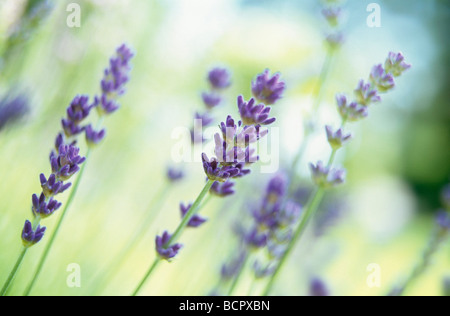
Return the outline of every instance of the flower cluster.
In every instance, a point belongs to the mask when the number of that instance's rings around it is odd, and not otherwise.
[[[40,241],[43,237],[46,228],[39,225],[41,219],[49,218],[53,214],[63,205],[54,198],[65,191],[72,185],[68,181],[80,171],[82,165],[86,159],[80,155],[80,149],[77,145],[77,137],[85,131],[87,144],[98,144],[105,135],[105,129],[96,133],[90,124],[85,125],[84,122],[89,116],[93,108],[103,107],[103,104],[98,102],[99,98],[91,105],[88,96],[80,95],[74,98],[68,107],[66,112],[67,116],[61,120],[62,130],[57,136],[55,142],[55,148],[51,151],[50,158],[51,174],[47,177],[43,174],[40,175],[41,193],[32,195],[32,212],[35,218],[33,226],[30,221],[26,220],[22,233],[22,239],[25,247],[31,247]],[[129,60],[133,55],[129,49],[123,44],[117,51],[117,56],[110,61],[110,68],[105,71],[105,77],[102,81],[102,98],[113,104],[118,108],[117,97],[123,93],[124,85],[128,80],[128,73],[130,69]],[[98,113],[104,113],[103,109]]]
[[[210,113],[212,109],[220,105],[223,101],[223,91],[231,85],[231,75],[228,69],[224,68],[213,68],[208,74],[207,78],[209,85],[209,91],[202,92],[202,100],[206,108],[206,112],[198,113],[200,112],[195,113],[195,124],[191,131],[191,137],[192,143],[200,143],[204,142],[203,134],[202,129],[204,127],[210,126],[214,120]]]
[[[182,247],[182,245],[178,243],[168,246],[165,244],[169,243],[172,236],[166,231],[161,235],[163,236],[157,236],[155,240],[156,249],[159,256],[164,259],[168,260],[174,258]]]
[[[263,73],[258,75],[252,83],[252,93],[255,98],[259,101],[269,105],[275,104],[278,100],[282,98],[282,95],[285,89],[285,82],[280,80],[280,74],[276,74],[271,77],[270,74],[270,70],[266,69]]]

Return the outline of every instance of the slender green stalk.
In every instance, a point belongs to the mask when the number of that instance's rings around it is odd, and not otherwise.
[[[246,255],[241,266],[230,287],[228,291],[227,296],[229,296],[233,295],[233,293],[240,279],[243,274],[243,272],[245,269],[248,261],[250,257],[250,254],[246,254]]]
[[[86,160],[82,166],[80,171],[78,175],[73,184],[73,186],[67,201],[62,211],[59,219],[57,223],[54,231],[48,242],[42,255],[40,259],[33,277],[26,289],[23,296],[28,296],[31,292],[42,271],[43,267],[50,252],[52,246],[66,216],[67,212],[71,205],[77,192],[81,179],[85,170],[88,159],[90,155],[91,149],[88,149],[86,156]]]
[[[23,248],[13,268],[0,293],[0,296],[6,296],[7,292],[9,288],[13,282],[18,271],[22,263],[27,252],[28,248],[24,247]]]
[[[282,268],[286,262],[288,257],[303,234],[310,220],[317,210],[323,197],[325,193],[325,189],[322,187],[318,187],[313,193],[309,199],[299,225],[295,231],[293,237],[290,241],[286,250],[283,254],[278,263],[274,272],[270,278],[268,283],[264,291],[263,295],[265,296],[269,295],[271,289]],[[336,149],[333,149],[328,162],[327,167],[331,167],[335,158],[337,151]],[[341,126],[344,126],[345,122],[344,120]]]
[[[181,235],[184,230],[187,226],[192,217],[197,214],[203,205],[201,205],[204,199],[209,192],[214,182],[213,180],[208,180],[203,189],[193,204],[185,215],[170,239],[164,246],[167,247],[176,242]],[[133,293],[132,296],[137,296],[159,263],[162,259],[159,257],[157,257]]]

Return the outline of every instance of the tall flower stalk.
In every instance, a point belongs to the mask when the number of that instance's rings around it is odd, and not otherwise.
[[[57,222],[55,229],[48,242],[41,257],[37,263],[35,272],[23,295],[29,295],[37,281],[59,231],[75,196],[85,169],[85,162],[89,156],[93,147],[99,144],[105,136],[105,130],[99,127],[105,116],[114,112],[120,107],[116,100],[125,92],[124,86],[128,81],[131,68],[129,63],[134,54],[125,44],[117,49],[116,54],[110,61],[110,67],[105,70],[104,77],[101,84],[102,95],[94,99],[93,103],[89,103],[89,97],[80,95],[75,97],[67,109],[67,117],[61,120],[62,130],[56,138],[55,146],[50,155],[51,174],[47,177],[43,174],[39,175],[42,191],[39,195],[33,193],[32,202],[33,221],[26,220],[22,233],[23,249],[17,261],[0,294],[6,295],[23,260],[28,249],[40,242],[44,236],[46,228],[41,226],[41,221],[54,214],[63,205],[54,198],[72,187],[66,203]],[[85,135],[88,150],[85,158],[79,155],[80,150],[77,143],[81,134]],[[93,109],[97,110],[99,118],[99,125],[95,128],[90,124],[85,123]],[[77,174],[78,175],[73,184],[67,181]]]
[[[216,195],[228,195],[232,193],[230,182],[235,179],[248,175],[251,171],[245,167],[256,162],[260,158],[256,156],[254,146],[261,138],[268,134],[268,129],[263,127],[274,123],[275,119],[270,117],[270,108],[263,104],[257,104],[255,98],[245,101],[243,97],[239,96],[237,102],[241,120],[237,122],[229,115],[226,120],[219,125],[220,133],[216,133],[214,137],[215,145],[214,151],[215,157],[210,158],[203,152],[202,156],[203,168],[207,178],[207,182],[198,196],[192,204],[187,206],[182,205],[181,210],[182,219],[173,234],[166,231],[160,236],[156,236],[155,243],[157,256],[132,294],[134,296],[138,295],[147,281],[162,260],[171,261],[179,252],[183,245],[177,242],[187,227],[196,228],[204,223],[205,219],[198,215],[203,202],[213,187]]]
[[[325,165],[321,160],[315,164],[310,164],[312,178],[316,185],[316,188],[305,207],[305,210],[288,246],[280,258],[278,263],[272,274],[263,294],[267,296],[291,253],[303,234],[310,220],[314,215],[317,210],[326,191],[331,188],[344,182],[345,178],[345,170],[333,168],[333,164],[338,150],[350,139],[351,135],[344,132],[345,123],[357,121],[368,116],[368,109],[371,104],[381,101],[380,93],[384,93],[394,88],[395,82],[394,78],[399,76],[411,66],[405,62],[402,54],[390,52],[385,62],[384,66],[380,64],[373,67],[368,82],[360,80],[354,92],[355,97],[355,101],[348,103],[346,95],[337,95],[337,99],[338,111],[341,117],[341,125],[336,131],[330,126],[326,126],[325,130],[331,149],[331,153],[327,163]]]

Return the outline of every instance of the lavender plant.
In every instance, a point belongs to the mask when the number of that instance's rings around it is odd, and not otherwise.
[[[263,104],[257,104],[253,98],[246,102],[243,97],[239,95],[237,102],[241,120],[236,122],[230,114],[226,120],[219,125],[220,133],[216,133],[214,137],[215,145],[214,152],[215,156],[210,158],[203,152],[202,161],[204,171],[207,177],[207,182],[195,201],[190,205],[181,207],[182,219],[174,233],[164,232],[161,236],[157,236],[155,242],[157,257],[144,276],[133,293],[133,297],[138,295],[152,273],[162,260],[170,261],[178,254],[183,245],[177,242],[187,227],[198,227],[206,220],[198,215],[203,201],[211,190],[218,196],[226,196],[232,194],[233,180],[249,174],[250,170],[245,167],[258,161],[258,156],[255,156],[255,150],[254,146],[260,139],[268,134],[268,129],[263,127],[274,123],[275,119],[270,117],[270,108]],[[223,81],[211,80],[219,87],[227,86]]]
[[[40,242],[44,236],[46,228],[41,226],[41,220],[48,218],[61,208],[62,204],[56,200],[56,196],[64,192],[72,186],[70,194],[53,233],[42,254],[33,277],[24,294],[30,294],[39,276],[69,208],[74,198],[85,168],[85,162],[89,156],[91,149],[105,137],[105,130],[100,128],[103,117],[116,111],[119,107],[117,100],[125,91],[124,86],[129,81],[130,63],[133,53],[126,45],[121,45],[116,52],[116,56],[111,59],[109,68],[105,70],[104,77],[101,83],[101,96],[95,98],[93,103],[89,103],[89,97],[81,95],[75,97],[67,109],[67,117],[61,120],[62,130],[56,137],[54,150],[51,151],[50,158],[51,174],[47,177],[43,174],[39,175],[42,190],[41,194],[32,194],[32,205],[33,221],[26,220],[22,233],[23,249],[0,294],[5,296],[29,248]],[[86,120],[93,109],[97,110],[99,117],[99,125],[94,129],[91,124],[87,124]],[[85,157],[80,156],[80,149],[77,145],[79,138],[83,133],[89,148]],[[67,182],[77,174],[78,176],[73,183]]]
[[[311,195],[305,207],[305,210],[288,246],[281,256],[265,289],[264,295],[268,295],[281,270],[293,249],[300,239],[304,232],[310,220],[315,214],[326,191],[331,188],[343,183],[345,179],[345,170],[333,167],[334,160],[337,152],[350,138],[350,134],[343,131],[346,123],[360,120],[367,117],[369,106],[381,100],[380,93],[384,93],[389,91],[394,88],[395,82],[394,78],[399,76],[411,66],[405,62],[402,54],[390,52],[385,62],[384,67],[380,64],[373,67],[368,82],[360,81],[354,92],[356,101],[347,102],[347,98],[344,94],[337,95],[336,99],[339,113],[341,117],[341,126],[336,130],[328,126],[325,128],[331,149],[331,153],[327,163],[319,161],[315,164],[310,164],[312,179],[316,186],[315,190]]]

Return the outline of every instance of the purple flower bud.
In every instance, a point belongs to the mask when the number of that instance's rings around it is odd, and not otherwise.
[[[56,177],[58,181],[63,181],[67,180],[80,170],[79,166],[85,161],[84,157],[79,156],[79,148],[75,146],[69,145],[63,145],[59,147],[58,155],[53,153],[50,159],[52,170]]]
[[[44,194],[46,198],[49,198],[58,194],[62,193],[68,189],[71,185],[71,183],[67,183],[65,184],[61,181],[57,181],[56,178],[55,174],[51,174],[48,180],[46,178],[44,174],[41,174],[40,177],[41,186]]]
[[[61,122],[62,127],[66,136],[69,137],[75,136],[83,132],[84,131],[84,127],[80,126],[76,123],[70,120],[64,119],[62,119]]]
[[[352,138],[351,134],[344,134],[344,133],[341,127],[337,131],[333,131],[332,127],[328,125],[325,126],[328,141],[331,147],[336,150],[342,147],[344,143],[345,143]]]
[[[320,279],[319,278],[315,278],[310,281],[309,295],[312,296],[330,296],[329,291],[326,286],[324,282]]]
[[[1,100],[0,101],[0,131],[8,125],[22,118],[28,111],[28,100],[25,96],[21,95],[11,99],[7,97]]]
[[[254,97],[261,102],[265,103],[267,105],[271,105],[275,103],[282,98],[282,95],[285,89],[285,82],[280,81],[280,74],[276,74],[271,77],[270,74],[270,70],[266,69],[263,73],[258,75],[254,81],[252,81],[252,92]]]
[[[370,75],[370,79],[371,83],[377,87],[380,92],[386,92],[394,88],[395,84],[394,78],[392,74],[386,72],[384,68],[383,68],[381,64],[380,64],[373,67]]]
[[[228,70],[224,68],[215,68],[210,71],[208,75],[208,79],[212,87],[216,89],[224,89],[230,86],[231,84],[231,76]]]
[[[209,92],[206,92],[202,93],[202,99],[207,108],[211,109],[219,105],[222,101],[222,97],[216,93],[212,92],[208,93]]]
[[[356,89],[354,90],[356,99],[357,102],[362,105],[367,106],[373,103],[381,101],[381,97],[378,95],[378,91],[375,89],[373,89],[371,84],[369,83],[365,84],[364,80],[360,80],[358,85]]]
[[[436,223],[437,223],[439,228],[445,231],[450,231],[450,213],[445,211],[441,211],[443,210],[439,211],[436,217]]]
[[[47,201],[45,196],[42,192],[39,198],[36,194],[33,194],[32,199],[32,211],[35,216],[38,216],[42,218],[46,218],[50,216],[61,207],[62,203],[59,202],[51,198]]]
[[[404,56],[400,52],[398,53],[390,52],[385,62],[385,66],[386,72],[391,74],[395,77],[396,77],[400,76],[403,72],[411,67],[411,65],[406,63],[404,60]]]
[[[339,25],[339,20],[341,16],[342,12],[342,8],[338,7],[327,7],[322,10],[322,14],[325,18],[331,27],[335,27]]]
[[[24,227],[22,233],[22,240],[24,247],[29,248],[41,241],[43,237],[46,230],[46,227],[42,227],[42,229],[40,225],[37,226],[36,230],[33,230],[33,228],[31,222],[27,220],[24,225]]]
[[[332,49],[336,49],[340,47],[345,42],[345,38],[343,34],[340,32],[330,33],[326,38],[326,42],[329,46]]]
[[[229,166],[223,166],[218,162],[216,158],[211,158],[210,161],[207,155],[203,153],[202,155],[203,167],[206,174],[209,179],[215,181],[224,182],[230,178],[234,178],[241,175],[241,169],[237,167]]]
[[[246,256],[247,258],[247,254],[245,251],[241,250],[238,254],[238,256],[236,257],[227,264],[222,265],[221,272],[222,279],[226,280],[230,280],[231,279],[238,274],[242,267],[245,261]]]
[[[261,248],[266,246],[268,238],[266,234],[258,231],[256,227],[244,235],[244,240],[247,245],[254,248]]]
[[[193,215],[189,221],[187,225],[189,227],[196,228],[200,226],[208,220],[198,215]],[[184,218],[192,206],[192,203],[189,204],[185,206],[183,203],[180,203],[180,207],[181,217]]]
[[[358,103],[354,102],[353,102],[349,104],[348,105],[346,96],[342,94],[337,94],[336,97],[338,108],[338,110],[342,118],[343,119],[349,121],[357,121],[362,119],[368,116],[368,111],[367,107],[359,105]]]
[[[235,192],[233,189],[235,183],[231,181],[227,181],[223,183],[217,181],[215,182],[214,182],[210,190],[210,193],[217,196],[222,197],[226,197],[234,194]]]
[[[178,253],[182,246],[181,244],[177,243],[173,245],[167,245],[171,239],[171,235],[166,231],[165,231],[162,236],[156,236],[155,242],[156,248],[156,250],[161,259],[169,260],[175,257]]]
[[[107,130],[103,129],[102,130],[98,132],[94,130],[92,126],[89,124],[85,129],[86,143],[87,141],[88,146],[94,147],[95,146],[99,144],[103,139],[105,137],[106,131]]]
[[[326,188],[328,188],[344,183],[345,179],[345,170],[341,169],[330,168],[325,166],[322,161],[318,161],[317,165],[310,163],[310,167],[312,174],[312,178],[317,185]]]
[[[169,167],[167,171],[167,179],[171,182],[175,182],[179,181],[184,178],[184,172],[180,169],[176,169],[172,167]]]
[[[278,202],[285,196],[287,188],[287,179],[285,175],[283,174],[276,174],[269,182],[266,190],[265,203],[269,203],[273,204]]]
[[[209,126],[214,122],[214,118],[208,113],[206,112],[202,114],[201,114],[197,112],[194,116],[194,126],[192,130],[191,128],[191,140],[193,144],[196,143],[201,143],[205,141],[205,139],[203,136],[203,127],[205,127]]]
[[[67,109],[67,116],[68,120],[69,120],[76,124],[80,123],[83,120],[88,116],[92,107],[89,103],[89,97],[84,95],[77,95],[73,100],[70,105]]]
[[[237,101],[240,114],[242,121],[245,125],[269,125],[275,122],[276,118],[269,118],[269,115],[271,108],[267,107],[263,104],[255,105],[255,99],[251,98],[248,102],[245,102],[243,96],[239,96]]]

